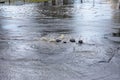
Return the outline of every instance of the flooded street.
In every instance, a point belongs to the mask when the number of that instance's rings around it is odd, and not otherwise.
[[[33,3],[21,5],[8,5],[0,4],[0,80],[120,80],[120,10],[115,8],[111,7],[112,5],[109,1],[105,0],[97,0],[93,6],[93,1],[85,0],[85,2],[81,4],[79,1],[74,2],[74,4],[71,4],[59,6],[46,6],[41,3]],[[82,39],[83,43],[78,42]],[[75,41],[70,41],[71,39],[75,39]]]

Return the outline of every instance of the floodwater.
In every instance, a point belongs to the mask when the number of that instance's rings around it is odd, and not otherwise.
[[[110,3],[103,0],[102,1],[98,0],[93,7],[92,2],[88,1],[82,4],[78,3],[68,5],[58,6],[44,6],[40,3],[36,3],[20,5],[5,5],[1,4],[0,9],[0,80],[120,80],[120,23],[120,10],[112,8]],[[74,43],[68,41],[73,38],[77,41]],[[55,42],[54,39],[59,39],[63,42]],[[78,43],[79,40],[83,40],[83,44]],[[62,43],[65,41],[67,43]]]

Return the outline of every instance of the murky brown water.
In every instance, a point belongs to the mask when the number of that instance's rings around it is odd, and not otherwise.
[[[0,6],[0,80],[62,80],[60,79],[67,80],[120,80],[120,70],[119,72],[120,65],[119,60],[120,62],[120,52],[119,48],[120,46],[119,41],[120,43],[119,31],[120,25],[119,21],[120,17],[119,14],[119,10],[111,8],[111,5],[105,2],[98,1],[93,8],[92,2],[87,1],[82,4],[74,4],[59,6],[45,6],[36,3],[32,4],[18,5],[6,5]],[[56,39],[61,39],[63,42],[58,43],[53,40]],[[73,38],[77,41],[74,43],[68,41]],[[83,40],[83,44],[78,43],[79,40]],[[64,40],[68,43],[63,43]]]

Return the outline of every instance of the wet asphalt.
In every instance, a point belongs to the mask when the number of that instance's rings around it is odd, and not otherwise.
[[[93,8],[92,2],[86,2],[82,4],[75,4],[59,6],[43,6],[42,4],[38,3],[19,5],[1,5],[0,8],[0,80],[120,80],[120,39],[119,35],[120,23],[120,10],[112,8],[110,3],[104,1],[102,2],[98,1]],[[83,42],[81,45],[78,40],[82,40]],[[75,39],[75,41],[70,42],[70,39]],[[61,41],[56,42],[56,39]]]

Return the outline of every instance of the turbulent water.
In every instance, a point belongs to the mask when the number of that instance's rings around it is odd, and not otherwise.
[[[120,10],[111,8],[111,4],[109,2],[103,1],[98,0],[93,7],[93,2],[86,0],[83,4],[79,3],[72,4],[68,5],[56,6],[44,6],[40,3],[27,4],[21,5],[5,5],[1,4],[0,9],[0,80],[119,80],[120,78],[120,42],[119,32],[120,30]],[[75,39],[76,42],[70,42],[69,39]],[[60,42],[56,42],[55,39],[59,39],[63,41]],[[78,43],[79,40],[83,40],[83,44]]]

